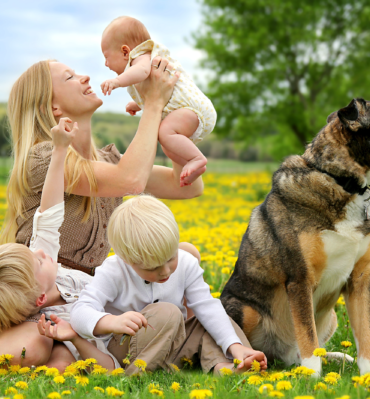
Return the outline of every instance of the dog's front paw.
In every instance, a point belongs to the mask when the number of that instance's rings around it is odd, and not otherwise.
[[[327,360],[336,360],[340,362],[343,362],[343,359],[344,357],[346,361],[350,363],[352,363],[354,362],[354,358],[346,354],[344,354],[340,352],[327,352],[327,356],[326,354]]]
[[[360,372],[360,375],[367,374],[365,373],[370,373],[370,359],[367,359],[363,357],[359,357],[357,360],[357,364]]]
[[[314,356],[309,357],[311,358],[306,358],[302,359],[301,365],[315,371],[316,372],[311,375],[314,378],[319,378],[321,374],[322,368],[322,362],[320,357]]]

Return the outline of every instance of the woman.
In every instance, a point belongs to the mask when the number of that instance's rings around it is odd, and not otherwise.
[[[64,265],[88,272],[101,264],[108,254],[110,247],[106,239],[105,231],[110,214],[122,201],[123,196],[144,191],[160,198],[174,199],[191,198],[202,194],[203,186],[201,177],[190,186],[179,188],[181,166],[174,164],[172,169],[153,165],[156,151],[162,109],[168,101],[178,77],[177,73],[171,76],[166,67],[169,61],[157,57],[151,63],[159,68],[153,68],[150,77],[139,86],[146,94],[143,100],[145,107],[136,135],[124,155],[120,155],[113,144],[99,151],[95,148],[91,135],[91,116],[103,103],[91,90],[88,76],[77,75],[66,65],[53,61],[42,61],[29,68],[14,84],[8,101],[8,112],[13,138],[14,165],[7,190],[8,210],[2,242],[16,241],[28,245],[32,234],[32,218],[40,203],[42,187],[51,156],[51,129],[76,129],[75,138],[68,152],[65,169],[65,192],[74,195],[66,197],[65,220],[60,230],[61,236],[60,262]],[[0,353],[11,353],[16,355],[15,362],[20,359],[20,343],[28,349],[24,363],[28,365],[46,363],[49,358],[42,358],[50,351],[51,340],[37,334],[36,324],[26,322],[7,331],[0,335]],[[59,355],[53,350],[54,356]]]
[[[32,217],[40,202],[42,188],[50,160],[52,148],[50,130],[58,123],[57,129],[70,129],[75,122],[76,136],[67,158],[65,172],[65,192],[74,195],[66,198],[66,219],[60,230],[61,240],[60,263],[93,274],[93,270],[103,262],[110,249],[105,232],[109,216],[125,195],[139,193],[145,190],[157,197],[171,199],[189,198],[200,195],[203,189],[202,179],[198,179],[192,186],[180,188],[179,181],[181,166],[174,164],[173,169],[153,165],[155,156],[162,109],[168,101],[178,77],[166,73],[167,60],[163,60],[158,69],[152,68],[151,78],[144,82],[146,95],[144,111],[136,135],[122,158],[113,144],[96,151],[91,135],[91,118],[96,109],[102,105],[102,101],[91,90],[88,76],[79,75],[62,63],[45,61],[35,64],[20,77],[13,87],[9,98],[8,111],[14,146],[14,167],[11,174],[7,192],[8,210],[2,242],[16,242],[28,245],[32,234]],[[156,59],[152,61],[156,66],[161,60]]]

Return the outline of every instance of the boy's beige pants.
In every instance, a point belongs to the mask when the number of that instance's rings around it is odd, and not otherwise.
[[[204,372],[208,372],[217,364],[223,362],[232,362],[232,360],[225,357],[222,350],[194,316],[185,321],[180,309],[171,303],[158,303],[146,306],[141,312],[155,330],[149,327],[147,329],[141,328],[130,340],[126,339],[124,344],[120,346],[121,334],[114,335],[108,345],[108,349],[116,358],[125,370],[127,375],[136,374],[139,370],[134,364],[136,359],[144,360],[147,364],[146,371],[152,371],[162,368],[169,371],[174,369],[169,365],[174,364],[179,368],[183,367],[182,357],[192,360],[195,365],[200,364]],[[250,347],[248,340],[238,325],[230,319],[237,335],[244,346]],[[130,352],[130,365],[125,365],[121,362]]]

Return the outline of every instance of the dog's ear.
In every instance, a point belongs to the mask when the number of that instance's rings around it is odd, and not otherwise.
[[[342,108],[338,111],[338,116],[342,123],[346,125],[350,122],[356,121],[359,117],[359,113],[356,100],[354,98],[346,107]]]
[[[327,118],[327,124],[328,124],[337,117],[338,114],[336,110],[335,112],[332,112]]]

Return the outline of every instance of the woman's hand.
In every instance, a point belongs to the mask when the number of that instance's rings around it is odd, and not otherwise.
[[[55,315],[50,316],[51,320],[56,324],[52,327],[50,321],[46,322],[44,313],[40,319],[37,326],[40,334],[58,341],[72,341],[80,336],[73,330],[71,326],[67,321],[63,320]]]
[[[67,148],[72,142],[78,130],[78,126],[77,122],[74,123],[72,129],[70,128],[69,124],[71,124],[72,120],[68,118],[60,118],[58,125],[54,126],[51,130],[52,138],[54,147],[63,148]]]
[[[145,106],[156,104],[163,109],[168,102],[172,94],[174,87],[180,75],[179,71],[174,73],[171,71],[172,67],[167,59],[158,56],[152,60],[150,76],[139,84],[135,85],[140,94],[143,99]]]

